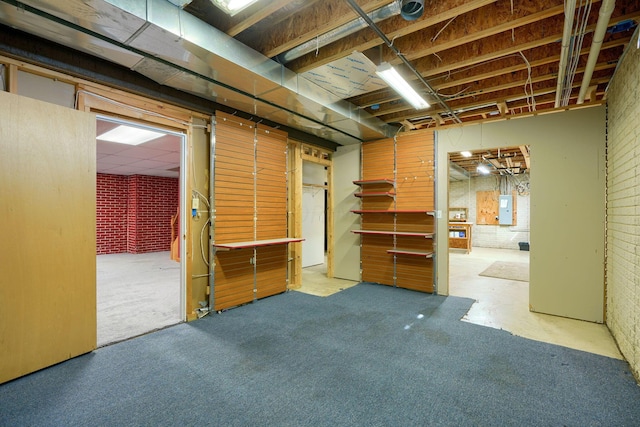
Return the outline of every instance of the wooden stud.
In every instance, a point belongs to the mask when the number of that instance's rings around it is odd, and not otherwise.
[[[8,67],[8,84],[7,91],[11,93],[18,93],[18,69],[17,65],[13,64],[9,64]]]

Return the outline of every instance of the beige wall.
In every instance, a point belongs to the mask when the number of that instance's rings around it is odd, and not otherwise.
[[[603,322],[604,266],[604,252],[605,124],[605,107],[595,107],[552,114],[448,129],[437,132],[437,151],[438,165],[447,165],[447,152],[530,144],[532,169],[530,182],[531,198],[530,306],[532,311],[597,322]],[[448,294],[448,239],[438,239],[437,260],[438,293]],[[442,218],[447,218],[448,194],[447,168],[439,166],[437,184],[437,209],[442,210]],[[438,221],[438,235],[447,236],[446,221]]]
[[[360,179],[360,144],[339,147],[333,156],[334,184],[334,259],[334,277],[356,281],[360,281],[360,237],[350,231],[360,228],[360,216],[350,212],[354,209],[358,209],[360,205],[359,200],[354,194],[358,188],[352,182]]]
[[[619,65],[608,92],[609,117],[608,140],[608,188],[607,287],[607,323],[618,344],[621,351],[630,364],[637,378],[640,377],[640,254],[638,250],[640,243],[640,176],[638,172],[640,168],[640,119],[640,50],[636,48],[638,33],[637,31]]]

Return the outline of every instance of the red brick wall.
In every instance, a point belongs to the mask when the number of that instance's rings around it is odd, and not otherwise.
[[[97,254],[120,253],[139,253],[170,250],[171,227],[170,226],[171,216],[176,213],[179,203],[179,179],[140,175],[128,176],[97,174]]]
[[[139,253],[171,250],[171,216],[177,212],[179,200],[179,179],[141,175],[134,175],[129,177],[129,213],[128,218],[129,224],[128,253]]]
[[[105,174],[97,174],[96,189],[97,187],[96,204],[96,234],[97,254],[106,254],[127,252],[127,208],[128,176]]]

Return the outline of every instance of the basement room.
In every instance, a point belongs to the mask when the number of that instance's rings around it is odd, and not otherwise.
[[[0,0],[0,172],[3,245],[0,254],[0,425],[271,425],[275,426],[496,425],[636,425],[640,415],[639,184],[640,0],[91,0]]]

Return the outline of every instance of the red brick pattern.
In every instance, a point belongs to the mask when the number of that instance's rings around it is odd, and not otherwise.
[[[171,241],[171,216],[176,213],[179,203],[179,179],[140,175],[125,176],[104,174],[97,174],[97,253],[102,254],[127,252],[132,253],[140,253],[170,250]]]
[[[128,253],[140,253],[170,250],[171,242],[171,216],[176,213],[179,200],[179,179],[140,175],[130,176],[129,197]]]
[[[96,189],[97,187],[96,208],[96,234],[97,254],[101,254],[122,253],[127,251],[127,208],[128,176],[105,174],[97,174]]]

